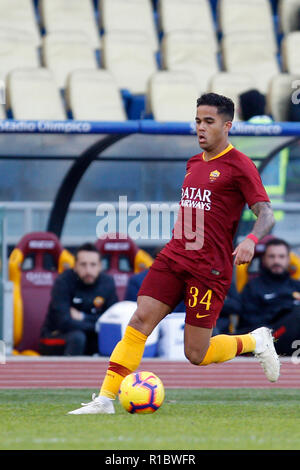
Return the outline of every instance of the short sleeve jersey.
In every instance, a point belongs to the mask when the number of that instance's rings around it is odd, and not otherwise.
[[[204,153],[197,154],[188,161],[182,189],[179,211],[172,238],[163,249],[161,253],[176,261],[192,276],[208,281],[212,287],[217,286],[227,290],[232,280],[233,260],[233,241],[243,209],[246,203],[250,207],[255,203],[264,201],[270,202],[267,194],[264,188],[258,171],[251,159],[236,149],[230,144],[223,152],[207,162],[204,158]]]

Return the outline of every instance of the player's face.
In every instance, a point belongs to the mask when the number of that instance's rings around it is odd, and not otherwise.
[[[263,265],[270,271],[274,274],[282,274],[288,270],[289,262],[289,254],[287,249],[285,245],[272,245],[267,248],[266,252],[263,257]]]
[[[232,125],[232,121],[226,121],[226,117],[222,114],[218,114],[218,110],[215,106],[211,106],[202,105],[197,107],[197,112],[195,120],[196,122],[196,130],[199,144],[202,149],[207,151],[211,151],[216,148],[224,141],[228,139],[228,133]]]
[[[92,284],[95,282],[101,271],[101,263],[99,255],[95,252],[83,251],[78,251],[77,258],[75,263],[74,270],[82,281],[86,284]]]

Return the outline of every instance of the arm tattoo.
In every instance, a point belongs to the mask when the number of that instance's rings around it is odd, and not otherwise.
[[[251,206],[252,212],[258,217],[254,225],[252,232],[258,239],[264,238],[263,237],[268,234],[275,224],[275,221],[270,202],[258,202]]]

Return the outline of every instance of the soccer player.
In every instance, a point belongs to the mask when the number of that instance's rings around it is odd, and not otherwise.
[[[256,243],[271,230],[275,222],[269,199],[262,184],[260,176],[253,162],[229,143],[228,138],[234,115],[234,104],[229,98],[213,93],[201,95],[197,101],[196,128],[198,141],[203,152],[192,157],[187,163],[178,216],[171,239],[157,257],[144,280],[139,292],[137,309],[130,320],[122,339],[116,346],[111,356],[106,374],[99,395],[69,414],[115,413],[113,401],[116,397],[123,378],[138,368],[142,358],[146,339],[165,316],[184,298],[186,306],[184,341],[185,356],[193,365],[200,366],[227,361],[241,354],[252,352],[260,362],[268,379],[272,382],[277,381],[280,373],[280,362],[274,347],[271,330],[265,326],[243,335],[211,335],[231,283],[233,266],[251,262]],[[246,203],[257,217],[252,232],[233,250],[233,240],[243,208]]]

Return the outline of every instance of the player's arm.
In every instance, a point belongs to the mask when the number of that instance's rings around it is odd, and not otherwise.
[[[271,206],[270,202],[257,202],[251,206],[252,212],[256,215],[257,219],[254,225],[253,229],[251,233],[259,240],[269,233],[275,223],[275,220]],[[234,264],[237,265],[248,263],[252,260],[255,250],[255,243],[252,239],[246,238],[236,248],[233,253],[235,257]]]

